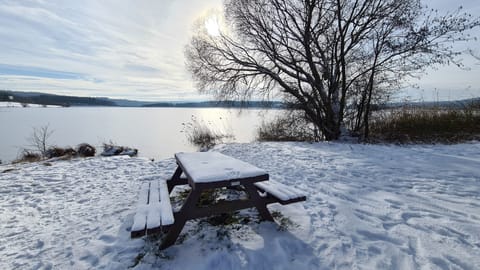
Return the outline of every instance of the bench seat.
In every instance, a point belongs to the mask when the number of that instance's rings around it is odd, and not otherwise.
[[[260,191],[265,192],[269,195],[275,198],[277,203],[278,202],[283,205],[296,202],[305,201],[307,196],[301,191],[297,189],[278,182],[273,180],[268,181],[256,182],[255,185]]]
[[[157,233],[162,231],[162,227],[174,224],[174,218],[167,185],[166,180],[154,180],[142,183],[139,196],[139,199],[131,231],[131,238],[144,236],[145,235]]]

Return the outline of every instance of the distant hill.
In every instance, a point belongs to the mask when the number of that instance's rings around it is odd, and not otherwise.
[[[227,108],[231,107],[240,108],[284,108],[288,107],[284,103],[276,101],[269,102],[261,101],[213,101],[191,102],[172,101],[168,102],[150,102],[120,99],[113,99],[105,97],[86,97],[70,96],[49,94],[38,92],[22,92],[6,90],[0,90],[0,102],[15,102],[29,104],[52,105],[63,106],[67,107],[72,106],[99,106],[122,107],[167,107],[190,108]],[[377,109],[393,108],[405,106],[419,107],[463,108],[468,105],[475,104],[480,104],[480,98],[473,98],[464,100],[452,101],[426,102],[413,102],[407,103],[403,102],[395,103],[390,103],[380,106],[376,106]]]
[[[44,93],[30,92],[21,92],[4,90],[0,90],[0,101],[14,102],[30,104],[50,105],[65,106],[65,107],[72,106],[117,106],[115,102],[106,98],[79,97],[71,96],[67,96],[48,94]]]
[[[259,108],[282,108],[284,103],[278,102],[250,101],[243,102],[233,101],[214,101],[192,102],[147,102],[122,99],[114,99],[103,97],[85,97],[58,95],[35,92],[22,92],[6,90],[0,90],[0,102],[15,102],[29,104],[54,105],[67,107],[72,106],[100,106],[123,107],[181,107],[185,108],[189,107],[194,108],[223,107],[221,108],[234,107]]]

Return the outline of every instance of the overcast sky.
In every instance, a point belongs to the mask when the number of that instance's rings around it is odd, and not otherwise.
[[[221,0],[133,0],[129,1],[111,0],[84,0],[80,1],[52,0],[38,0],[4,1],[0,0],[0,89],[24,91],[39,91],[57,94],[88,96],[101,96],[145,100],[205,100],[211,97],[198,95],[192,83],[191,77],[185,69],[184,48],[191,34],[193,22],[213,9],[221,10]],[[448,100],[480,96],[480,61],[464,56],[465,63],[471,70],[462,70],[452,67],[442,68],[432,71],[420,80],[413,81],[423,90],[406,91],[401,97]],[[432,7],[445,11],[461,5],[469,12],[476,16],[480,16],[480,0],[431,0],[426,3]],[[469,45],[480,54],[480,40]]]

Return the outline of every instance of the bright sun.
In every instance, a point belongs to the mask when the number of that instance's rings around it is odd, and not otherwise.
[[[220,32],[218,20],[216,16],[211,16],[205,20],[205,27],[207,31],[207,33],[211,36],[219,36],[220,34]]]

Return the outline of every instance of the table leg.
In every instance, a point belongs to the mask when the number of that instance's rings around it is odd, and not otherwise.
[[[255,206],[259,213],[262,219],[265,220],[274,222],[274,220],[267,207],[265,202],[261,196],[259,194],[256,187],[252,184],[245,184],[244,186],[248,195],[249,195],[250,200],[254,202]]]
[[[186,179],[184,179],[180,178],[181,175],[183,171],[182,170],[180,166],[177,166],[177,167],[171,179],[168,180],[167,183],[169,194],[173,190],[176,185],[183,185],[188,183]]]
[[[196,189],[192,189],[189,194],[184,204],[179,212],[174,213],[174,218],[175,220],[173,225],[169,229],[166,235],[161,244],[160,249],[164,249],[169,247],[173,245],[177,239],[183,228],[187,220],[189,220],[191,216],[191,212],[196,209],[196,205],[199,199],[201,194],[201,190]]]

